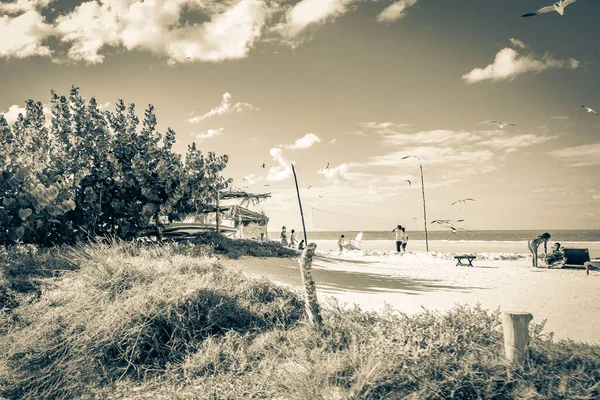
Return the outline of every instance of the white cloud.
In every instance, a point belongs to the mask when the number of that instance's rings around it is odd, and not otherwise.
[[[302,149],[306,149],[312,146],[317,143],[321,142],[321,139],[315,133],[309,133],[298,139],[291,145],[283,145],[284,148],[289,150]]]
[[[226,92],[223,96],[220,105],[211,109],[211,110],[206,113],[202,115],[193,117],[187,120],[187,122],[192,123],[198,123],[203,121],[214,116],[222,116],[236,112],[242,112],[246,110],[256,110],[255,107],[248,103],[242,103],[240,102],[232,104],[231,102],[232,96],[230,93]]]
[[[280,181],[288,178],[292,176],[291,166],[294,162],[284,158],[282,152],[282,148],[274,148],[270,149],[270,156],[280,165],[273,167],[269,168],[268,174],[266,179],[269,181]]]
[[[0,114],[3,114],[7,122],[10,124],[14,123],[17,119],[19,114],[23,114],[24,117],[26,113],[26,111],[25,107],[22,107],[18,105],[13,105],[9,107],[8,111],[6,111],[0,112]]]
[[[359,178],[365,174],[351,173],[349,171],[349,164],[343,163],[336,167],[324,168],[317,171],[317,173],[324,176],[328,179],[336,181],[346,181],[355,180]]]
[[[348,12],[353,4],[357,3],[359,0],[303,0],[287,10],[285,14],[285,22],[279,24],[272,29],[282,36],[289,39],[296,37],[308,27],[312,25],[322,24]]]
[[[50,56],[52,52],[47,46],[41,43],[52,34],[53,28],[44,22],[44,18],[36,11],[30,10],[16,17],[12,18],[6,15],[0,18],[0,57],[4,57],[9,58],[13,57],[18,58],[24,58],[32,56]]]
[[[46,7],[55,0],[18,0],[14,2],[8,2],[0,3],[0,13],[7,14],[18,14],[42,8]]]
[[[410,124],[405,123],[401,124],[397,124],[392,122],[380,122],[382,123],[375,122],[369,121],[371,122],[363,122],[359,124],[361,126],[366,128],[380,130],[384,129],[399,128],[408,127],[412,125]]]
[[[570,167],[582,167],[596,165],[600,165],[600,143],[596,143],[592,144],[589,144],[555,150],[548,153],[550,155],[568,162],[571,162]]]
[[[111,103],[109,102],[104,102],[106,103],[98,104],[98,109],[101,110],[107,110],[110,106]]]
[[[529,72],[541,72],[547,69],[554,68],[561,68],[574,69],[578,67],[579,63],[576,59],[562,60],[556,60],[551,54],[546,54],[541,58],[537,60],[533,54],[520,55],[516,50],[509,48],[504,48],[497,54],[493,63],[484,68],[476,68],[461,77],[470,84],[488,80],[498,81],[503,80],[512,80],[517,76]]]
[[[513,46],[519,48],[524,49],[528,47],[524,42],[518,39],[514,38],[509,38],[510,41]]]
[[[224,129],[225,128],[220,128],[218,129],[208,129],[208,131],[203,133],[196,134],[196,138],[201,140],[206,139],[213,138],[219,136],[223,133]]]
[[[426,159],[425,164],[462,163],[477,163],[488,162],[493,159],[494,153],[489,150],[458,150],[452,147],[419,146],[378,156],[371,157],[371,160],[365,165],[374,166],[379,166],[400,167],[410,162],[417,162],[413,160],[403,160],[402,158],[409,155],[417,155]]]
[[[416,4],[417,0],[400,0],[390,5],[383,10],[377,17],[377,22],[393,22],[400,19],[404,17],[406,10]]]
[[[570,118],[569,116],[559,115],[560,116],[556,116],[550,117],[553,119],[562,120],[566,120]]]
[[[337,141],[337,139],[333,138],[335,139],[331,139],[329,143],[332,144],[336,143]]]
[[[548,136],[544,135],[524,134],[525,135],[507,136],[497,136],[477,143],[479,146],[488,147],[499,149],[505,149],[508,151],[514,151],[520,148],[527,147],[543,143],[550,140],[556,139],[558,135]]]
[[[386,145],[435,144],[447,142],[455,143],[474,142],[480,140],[481,136],[472,132],[444,130],[433,130],[431,131],[423,131],[411,134],[397,133],[390,131],[384,134],[382,142]]]

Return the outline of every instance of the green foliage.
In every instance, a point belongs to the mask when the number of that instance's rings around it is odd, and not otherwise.
[[[13,125],[9,126],[3,116],[0,116],[0,244],[31,243],[46,245],[73,243],[86,239],[93,239],[98,235],[113,235],[128,239],[137,237],[141,230],[158,221],[160,214],[174,218],[200,210],[213,199],[216,191],[227,186],[231,182],[220,176],[228,161],[227,155],[217,156],[210,151],[206,156],[193,144],[188,147],[185,159],[173,151],[175,133],[169,128],[164,135],[155,130],[157,123],[152,104],[146,109],[141,126],[133,104],[126,106],[122,100],[118,101],[113,112],[101,111],[93,97],[87,103],[79,94],[78,88],[73,87],[68,97],[51,92],[52,119],[46,124],[42,103],[27,100],[25,115],[20,115]]]
[[[189,240],[190,245],[186,246],[185,244],[175,247],[176,251],[185,251],[191,246],[210,246],[214,254],[221,254],[233,259],[239,258],[242,256],[267,257],[278,257],[282,258],[298,256],[299,253],[295,250],[284,246],[279,242],[258,242],[254,240],[231,239],[217,233],[212,233],[199,234],[197,238]]]

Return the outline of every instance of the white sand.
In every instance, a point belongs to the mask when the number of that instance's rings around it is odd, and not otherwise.
[[[535,324],[547,319],[545,332],[554,332],[556,339],[565,339],[600,344],[600,271],[591,271],[589,276],[582,270],[532,268],[530,255],[511,253],[487,253],[474,251],[479,257],[473,262],[474,268],[455,266],[454,253],[412,252],[400,255],[390,251],[384,252],[379,250],[340,252],[330,250],[322,242],[313,263],[314,275],[320,301],[327,302],[332,296],[349,305],[356,304],[366,310],[382,310],[386,303],[398,310],[410,314],[417,313],[424,309],[445,311],[457,304],[480,304],[485,308],[492,310],[500,307],[501,311],[527,311],[533,314]],[[248,273],[264,276],[274,281],[295,285],[301,285],[299,266],[294,259],[275,259],[245,258],[232,263]],[[476,247],[489,248],[489,244],[482,244]]]

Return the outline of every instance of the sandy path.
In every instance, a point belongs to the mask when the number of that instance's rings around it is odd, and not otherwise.
[[[452,308],[456,304],[481,304],[483,308],[532,312],[536,324],[547,318],[545,332],[554,332],[556,338],[600,344],[600,272],[592,271],[588,277],[583,270],[533,269],[529,266],[530,260],[524,258],[510,261],[490,259],[474,261],[474,268],[456,267],[450,255],[433,255],[422,253],[406,254],[402,256],[363,256],[341,255],[330,252],[316,256],[313,266],[320,301],[327,302],[332,296],[349,305],[356,304],[367,310],[381,310],[386,303],[399,310],[410,314],[418,312],[424,308],[442,311]],[[227,262],[252,275],[263,276],[273,281],[300,286],[301,280],[298,262],[292,259],[258,258],[244,258]]]

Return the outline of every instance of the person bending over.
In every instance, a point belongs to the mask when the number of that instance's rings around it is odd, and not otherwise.
[[[528,244],[529,251],[531,252],[533,257],[532,262],[533,267],[538,268],[538,248],[543,242],[544,248],[544,254],[547,254],[547,242],[551,236],[550,234],[546,232],[534,239],[529,241]]]

